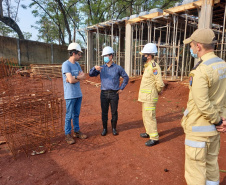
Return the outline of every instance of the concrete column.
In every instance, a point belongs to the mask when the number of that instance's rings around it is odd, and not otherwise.
[[[87,74],[89,71],[93,66],[91,66],[93,59],[93,33],[91,31],[87,31],[87,54],[86,69]]]
[[[212,20],[213,10],[212,1],[210,0],[203,0],[203,4],[201,8],[199,19],[198,26],[198,28],[212,28]]]
[[[125,47],[125,69],[126,73],[130,76],[132,75],[131,67],[132,63],[132,28],[131,23],[130,25],[127,21],[126,25],[126,29],[125,42],[126,42]]]
[[[212,20],[213,10],[212,1],[210,0],[203,0],[203,4],[199,13],[198,29],[199,28],[212,28]],[[195,65],[197,64],[199,60],[197,59],[195,59],[194,64]]]

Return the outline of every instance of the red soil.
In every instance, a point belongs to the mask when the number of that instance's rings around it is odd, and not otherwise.
[[[165,184],[172,185],[185,185],[184,172],[184,134],[180,125],[180,121],[188,98],[188,82],[166,82],[166,87],[159,99],[157,107],[157,115],[158,129],[160,137],[160,144],[153,147],[146,147],[145,143],[147,139],[140,138],[139,134],[145,131],[142,120],[141,109],[141,104],[137,101],[140,79],[133,82],[130,82],[120,96],[119,105],[119,117],[118,126],[119,136],[112,136],[109,120],[109,131],[108,135],[104,137],[100,136],[102,130],[101,119],[100,96],[100,88],[84,81],[81,85],[83,95],[83,99],[80,120],[81,131],[87,134],[89,138],[85,140],[76,139],[76,144],[68,146],[64,140],[64,133],[62,133],[62,137],[58,139],[58,145],[51,151],[45,154],[27,157],[22,153],[14,160],[8,150],[6,145],[0,145],[0,184],[7,184],[11,185],[20,184],[28,185],[35,184],[43,185],[56,184],[62,185],[66,184],[81,185],[106,185],[145,184],[161,185]],[[222,134],[221,141],[221,149],[219,157],[220,170],[226,170],[226,160],[223,159],[226,152],[226,135]],[[226,174],[221,172],[220,185],[226,185]],[[62,79],[58,79],[57,84],[63,98]],[[99,78],[93,78],[87,77],[87,80],[92,81],[99,82]],[[166,173],[164,169],[170,170]]]

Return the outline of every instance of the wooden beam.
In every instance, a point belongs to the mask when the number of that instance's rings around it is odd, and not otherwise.
[[[187,10],[195,9],[197,6],[199,7],[203,5],[204,4],[203,0],[199,0],[199,1],[194,2],[196,3],[191,2],[193,3],[189,3],[184,5],[178,6],[171,8],[167,9],[168,11],[176,13],[183,12]],[[215,4],[220,3],[220,0],[214,0],[213,4],[214,3]],[[164,9],[164,13],[162,14],[167,14],[165,10]]]
[[[128,20],[129,23],[134,23],[139,22],[143,20],[145,20],[139,17],[136,18]]]
[[[170,14],[174,14],[173,15],[177,13],[171,11],[168,9],[167,9],[163,11]]]
[[[155,12],[150,14],[142,16],[140,16],[144,19],[151,19],[155,17],[163,15],[161,12]]]
[[[195,3],[193,3],[193,4],[198,10],[201,6]]]

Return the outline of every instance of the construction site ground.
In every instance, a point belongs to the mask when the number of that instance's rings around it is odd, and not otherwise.
[[[99,78],[91,78],[87,76],[87,81],[81,82],[81,87],[83,94],[83,99],[80,118],[80,123],[81,131],[89,135],[87,140],[76,139],[75,145],[67,145],[64,139],[64,133],[54,142],[51,150],[39,155],[30,155],[27,157],[23,152],[19,152],[15,159],[10,153],[6,144],[0,145],[0,184],[5,185],[17,185],[15,184],[31,185],[35,184],[42,185],[115,185],[140,184],[145,185],[149,184],[158,185],[185,185],[184,172],[184,140],[185,136],[180,123],[183,113],[186,108],[186,104],[188,97],[188,81],[178,82],[165,81],[166,86],[163,92],[160,96],[157,106],[157,115],[158,129],[160,137],[160,143],[153,147],[144,146],[147,139],[140,138],[139,134],[145,132],[142,119],[141,103],[137,101],[140,79],[132,79],[120,96],[118,109],[119,117],[117,128],[119,132],[119,136],[113,136],[111,132],[110,119],[110,114],[109,112],[108,135],[104,137],[100,135],[102,130],[100,100],[100,93]],[[226,185],[226,162],[225,158],[226,148],[226,135],[221,133],[221,148],[219,156],[220,176],[220,185]],[[57,78],[57,89],[60,91],[63,99],[63,91],[62,78]],[[0,140],[5,140],[1,136]],[[63,106],[65,107],[65,101]]]

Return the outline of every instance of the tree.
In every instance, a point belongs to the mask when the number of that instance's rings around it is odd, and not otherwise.
[[[78,14],[76,12],[77,10],[75,6],[77,2],[78,1],[70,0],[66,1],[56,0],[53,1],[49,0],[32,0],[32,3],[28,6],[33,7],[36,9],[32,12],[34,16],[39,17],[40,17],[40,21],[36,22],[42,27],[38,29],[43,33],[44,32],[49,35],[52,39],[56,41],[55,34],[56,30],[58,32],[58,40],[60,44],[65,44],[65,37],[68,37],[68,43],[72,42],[72,35],[71,30],[75,30],[77,26],[76,22]],[[52,26],[45,24],[47,20],[48,20],[51,25]],[[45,35],[40,35],[45,41]],[[55,30],[54,32],[52,31],[52,32],[49,30]]]
[[[3,36],[9,36],[13,31],[10,27],[6,26],[3,22],[0,22],[0,27],[1,27],[0,31],[0,35]]]
[[[158,7],[163,8],[167,8],[171,6],[179,0],[32,0],[32,3],[28,6],[36,8],[32,12],[34,16],[38,17],[41,19],[36,23],[40,26],[35,26],[39,31],[39,39],[43,39],[45,42],[57,42],[60,44],[66,44],[65,38],[67,38],[69,43],[75,40],[75,36],[76,30],[80,30],[81,27],[85,27],[109,20],[114,19],[118,19],[129,16],[133,14],[138,14],[142,11],[146,11]],[[82,37],[85,43],[85,35],[78,31],[78,32]]]
[[[16,5],[17,5],[16,7],[12,6],[9,0],[0,0],[0,21],[11,28],[17,33],[19,38],[22,39],[24,39],[24,36],[20,28],[16,22],[16,20],[18,12],[18,8],[20,4],[20,0],[15,0]],[[6,9],[4,12],[4,8]]]

